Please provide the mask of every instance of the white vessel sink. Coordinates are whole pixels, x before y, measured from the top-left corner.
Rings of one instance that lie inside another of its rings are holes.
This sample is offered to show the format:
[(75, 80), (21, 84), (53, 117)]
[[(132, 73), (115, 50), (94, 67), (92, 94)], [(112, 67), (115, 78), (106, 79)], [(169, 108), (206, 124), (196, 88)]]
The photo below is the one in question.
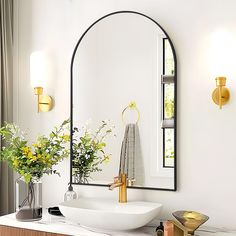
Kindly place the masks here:
[(93, 198), (81, 198), (59, 204), (59, 208), (63, 215), (70, 220), (80, 224), (88, 227), (105, 229), (120, 230), (126, 230), (133, 229), (141, 227), (145, 225), (155, 218), (160, 212), (162, 205), (158, 203), (151, 202), (137, 201), (132, 201), (125, 203), (119, 203), (114, 200), (101, 199)]

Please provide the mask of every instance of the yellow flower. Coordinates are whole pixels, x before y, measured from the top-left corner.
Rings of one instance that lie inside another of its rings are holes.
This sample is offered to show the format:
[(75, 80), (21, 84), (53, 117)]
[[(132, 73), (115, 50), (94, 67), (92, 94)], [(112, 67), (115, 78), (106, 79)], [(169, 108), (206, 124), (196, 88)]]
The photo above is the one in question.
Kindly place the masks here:
[(37, 158), (40, 158), (38, 159), (42, 158), (42, 155), (41, 154), (37, 154)]
[(28, 157), (32, 159), (33, 155), (31, 151), (29, 151), (27, 155)]
[(19, 163), (18, 159), (14, 159), (13, 164), (13, 166), (17, 168), (19, 164)]
[(22, 150), (24, 155), (27, 155), (30, 150), (30, 148), (26, 146), (27, 147), (22, 147), (21, 150)]
[(31, 159), (33, 161), (37, 161), (37, 156), (32, 156)]
[(38, 157), (37, 155), (33, 155), (33, 154), (30, 150), (27, 154), (28, 159), (31, 161), (37, 161)]
[(43, 163), (46, 164), (50, 163), (50, 162), (49, 158), (50, 160), (50, 155), (48, 153), (45, 157), (44, 155)]
[(70, 136), (68, 135), (63, 135), (63, 137), (64, 141), (68, 142), (70, 140)]
[(33, 144), (32, 145), (32, 146), (37, 147), (39, 146), (37, 145), (39, 144), (35, 143)]

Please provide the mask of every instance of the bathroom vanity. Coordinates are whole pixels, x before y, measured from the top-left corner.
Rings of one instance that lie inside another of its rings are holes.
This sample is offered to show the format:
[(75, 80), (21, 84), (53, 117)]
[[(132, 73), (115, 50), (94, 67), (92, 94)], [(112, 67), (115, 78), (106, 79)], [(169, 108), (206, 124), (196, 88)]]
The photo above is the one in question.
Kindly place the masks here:
[(63, 217), (49, 215), (48, 213), (43, 213), (43, 219), (39, 221), (31, 222), (20, 222), (15, 219), (15, 214), (11, 214), (0, 217), (0, 236), (61, 236), (65, 235), (82, 236), (98, 236), (121, 235), (128, 236), (139, 235), (146, 236), (151, 235), (155, 235), (155, 227), (143, 227), (135, 230), (129, 231), (113, 231), (111, 230), (107, 231), (96, 229), (98, 230), (79, 226), (79, 225), (72, 222), (68, 221)]
[[(76, 236), (135, 236), (155, 236), (155, 226), (146, 226), (135, 230), (123, 231), (104, 230), (87, 228), (66, 220), (64, 217), (52, 216), (47, 213), (43, 213), (43, 220), (32, 222), (20, 222), (15, 219), (15, 214), (11, 214), (0, 217), (0, 236), (65, 236), (69, 235)], [(235, 236), (236, 232), (222, 231), (213, 228), (203, 227), (201, 231), (198, 231), (194, 234), (197, 236)]]

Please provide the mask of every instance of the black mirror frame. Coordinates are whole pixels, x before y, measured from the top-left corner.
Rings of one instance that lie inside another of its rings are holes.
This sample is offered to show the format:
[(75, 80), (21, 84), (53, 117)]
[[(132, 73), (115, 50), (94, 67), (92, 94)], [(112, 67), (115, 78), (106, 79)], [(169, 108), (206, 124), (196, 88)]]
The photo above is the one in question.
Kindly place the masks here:
[(174, 97), (175, 101), (174, 108), (174, 142), (175, 140), (174, 149), (175, 156), (174, 159), (174, 187), (173, 189), (161, 188), (143, 187), (139, 187), (133, 186), (127, 188), (140, 189), (154, 190), (171, 191), (177, 191), (177, 59), (175, 50), (172, 42), (170, 38), (166, 32), (155, 20), (148, 16), (142, 13), (133, 11), (116, 11), (103, 16), (90, 25), (85, 31), (79, 39), (73, 51), (70, 68), (70, 122), (71, 120), (70, 127), (70, 181), (69, 185), (83, 185), (98, 186), (107, 187), (109, 186), (104, 184), (74, 183), (72, 181), (72, 172), (73, 146), (73, 68), (75, 56), (78, 48), (84, 37), (89, 31), (92, 27), (102, 20), (113, 15), (125, 13), (128, 13), (140, 15), (150, 20), (158, 26), (164, 32), (170, 43), (172, 50), (174, 58), (174, 72), (175, 70), (174, 78), (175, 82), (174, 91)]

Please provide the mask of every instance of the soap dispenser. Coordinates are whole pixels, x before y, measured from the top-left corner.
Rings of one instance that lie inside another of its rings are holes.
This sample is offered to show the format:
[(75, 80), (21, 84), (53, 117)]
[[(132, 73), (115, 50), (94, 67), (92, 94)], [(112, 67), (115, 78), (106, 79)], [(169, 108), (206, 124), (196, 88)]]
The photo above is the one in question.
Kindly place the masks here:
[(75, 191), (73, 191), (73, 189), (72, 185), (69, 185), (67, 192), (64, 194), (64, 201), (69, 201), (77, 198), (77, 195)]

